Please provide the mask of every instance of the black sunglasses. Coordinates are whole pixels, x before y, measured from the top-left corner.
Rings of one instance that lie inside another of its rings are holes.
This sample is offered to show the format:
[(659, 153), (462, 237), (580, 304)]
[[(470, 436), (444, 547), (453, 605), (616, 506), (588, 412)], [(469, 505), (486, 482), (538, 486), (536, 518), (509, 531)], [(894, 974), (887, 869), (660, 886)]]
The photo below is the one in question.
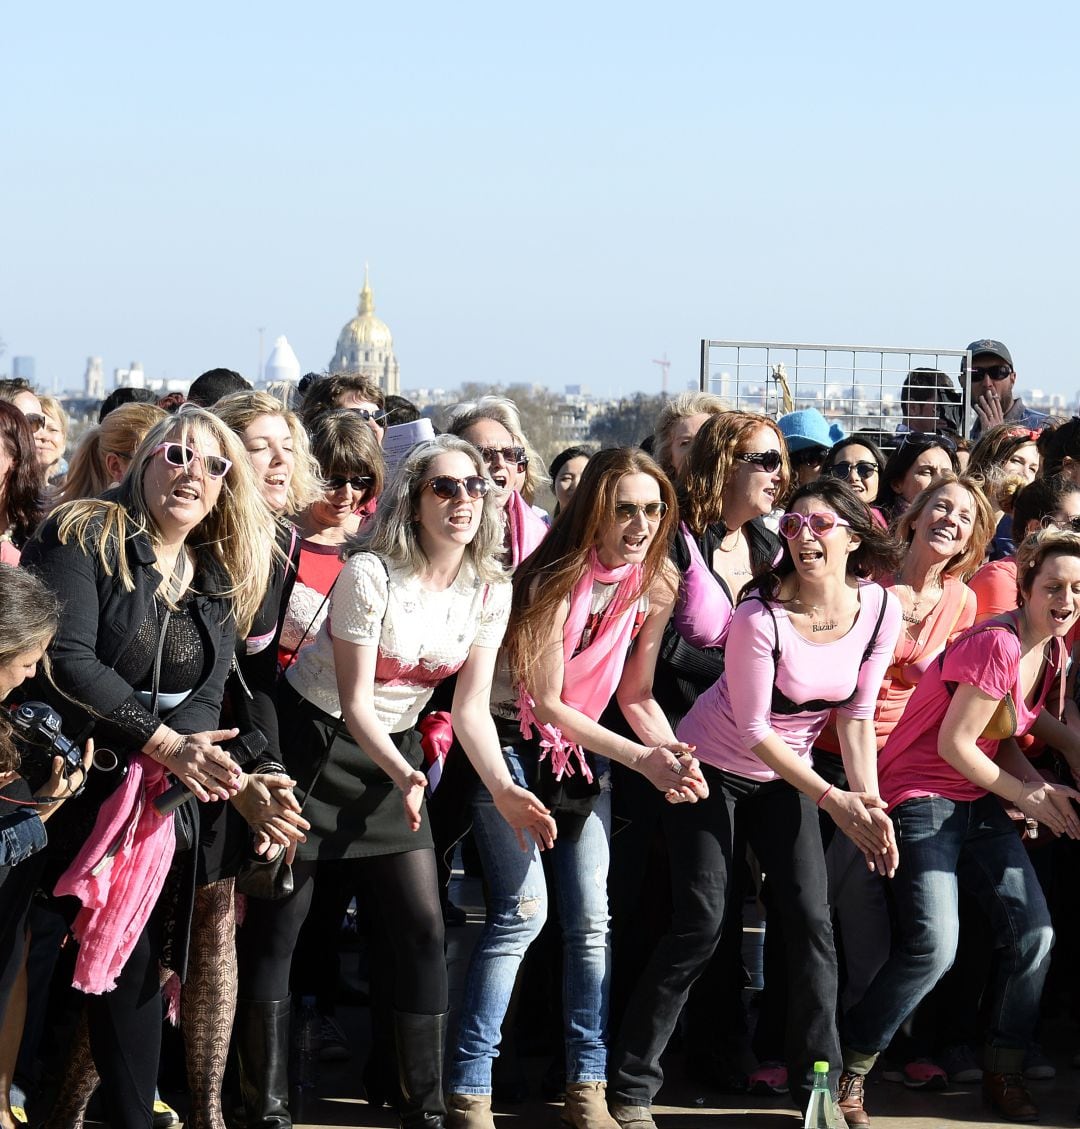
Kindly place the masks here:
[(491, 481), (482, 476), (476, 475), (462, 479), (447, 475), (439, 475), (431, 478), (423, 486), (431, 488), (437, 497), (444, 500), (456, 499), (462, 486), (468, 497), (474, 500), (481, 499), (487, 495), (491, 486)]
[(736, 454), (735, 458), (740, 461), (753, 464), (766, 473), (773, 473), (781, 466), (782, 460), (781, 452), (775, 450), (758, 452), (744, 452)]
[(859, 461), (854, 463), (845, 461), (833, 465), (828, 472), (834, 478), (845, 480), (849, 479), (853, 469), (860, 479), (865, 481), (880, 471), (877, 463), (872, 461)]
[(353, 476), (347, 476), (334, 475), (326, 478), (327, 491), (333, 493), (348, 485), (356, 492), (360, 492), (370, 487), (374, 481), (373, 477), (357, 475)]
[(523, 466), (527, 464), (527, 456), (524, 447), (518, 446), (510, 447), (478, 447), (479, 452), (485, 463), (490, 465), (500, 458), (507, 465), (515, 464)]
[(961, 380), (970, 379), (977, 383), (989, 377), (993, 382), (999, 382), (1008, 378), (1014, 372), (1009, 364), (999, 364), (999, 365), (980, 367), (973, 367), (968, 371), (961, 372)]
[(817, 466), (823, 463), (828, 454), (828, 448), (818, 447), (811, 447), (789, 454), (789, 459), (794, 467)]
[(1044, 516), (1041, 521), (1042, 528), (1048, 530), (1056, 530), (1060, 532), (1067, 532), (1080, 533), (1080, 517), (1071, 518), (1060, 512)]

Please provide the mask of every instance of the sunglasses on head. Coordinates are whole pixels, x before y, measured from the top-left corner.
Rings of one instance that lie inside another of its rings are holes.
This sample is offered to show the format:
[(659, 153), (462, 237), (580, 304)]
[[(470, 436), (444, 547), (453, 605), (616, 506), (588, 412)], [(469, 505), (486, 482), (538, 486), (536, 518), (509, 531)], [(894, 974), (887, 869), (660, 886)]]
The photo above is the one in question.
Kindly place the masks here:
[(879, 471), (877, 463), (872, 461), (865, 461), (849, 462), (845, 461), (836, 463), (828, 470), (829, 475), (837, 479), (848, 480), (853, 470), (862, 481), (867, 480)]
[(1003, 381), (1013, 374), (1013, 370), (1008, 363), (988, 366), (973, 367), (968, 371), (961, 372), (961, 379), (965, 381), (969, 379), (974, 382), (980, 382), (988, 377), (995, 382)]
[(769, 450), (760, 452), (744, 452), (736, 454), (735, 458), (740, 461), (754, 465), (766, 473), (772, 473), (779, 469), (783, 460), (780, 452), (776, 450)]
[(804, 528), (809, 527), (812, 535), (819, 538), (825, 536), (839, 526), (850, 528), (850, 523), (831, 511), (816, 511), (809, 514), (794, 512), (785, 513), (781, 518), (779, 524), (779, 532), (786, 540), (793, 540), (800, 535)]
[(662, 501), (653, 501), (645, 504), (640, 504), (629, 502), (619, 502), (614, 505), (614, 511), (616, 519), (619, 523), (625, 523), (635, 519), (639, 512), (643, 512), (647, 520), (652, 523), (659, 522), (666, 513), (668, 508), (666, 503)]
[(364, 491), (372, 485), (374, 481), (373, 477), (360, 475), (348, 476), (335, 475), (327, 477), (326, 482), (328, 492), (335, 492), (343, 488), (347, 483), (353, 491), (358, 492)]
[(933, 447), (941, 447), (954, 454), (956, 450), (956, 444), (949, 436), (933, 432), (907, 431), (896, 450), (898, 451), (908, 447), (919, 449), (927, 449)]
[(160, 444), (151, 451), (151, 456), (163, 453), (166, 462), (172, 466), (187, 469), (193, 462), (200, 461), (208, 476), (215, 479), (225, 477), (232, 465), (232, 461), (220, 455), (202, 454), (189, 447), (177, 442), (165, 442)]
[(447, 475), (436, 475), (423, 484), (425, 488), (430, 488), (437, 497), (444, 500), (456, 499), (461, 488), (464, 488), (466, 494), (470, 499), (477, 500), (487, 496), (492, 483), (487, 478), (477, 475), (467, 477), (463, 479)]
[(516, 464), (520, 466), (527, 465), (527, 456), (524, 447), (517, 446), (509, 447), (478, 447), (479, 452), (485, 463), (490, 465), (500, 458), (507, 465)]

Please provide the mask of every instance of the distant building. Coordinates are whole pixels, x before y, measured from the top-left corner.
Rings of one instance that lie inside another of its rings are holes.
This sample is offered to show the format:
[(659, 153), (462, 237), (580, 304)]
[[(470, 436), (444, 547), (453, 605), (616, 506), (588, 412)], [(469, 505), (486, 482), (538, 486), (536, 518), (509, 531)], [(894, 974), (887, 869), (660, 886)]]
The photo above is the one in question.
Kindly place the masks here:
[(140, 362), (133, 361), (128, 369), (114, 368), (114, 388), (126, 387), (139, 388), (144, 388), (148, 387), (145, 373)]
[(282, 382), (296, 383), (300, 380), (301, 370), (298, 358), (284, 335), (275, 338), (271, 352), (264, 367), (263, 378), (267, 384)]
[(102, 357), (88, 357), (84, 378), (83, 394), (86, 400), (103, 400), (105, 396), (105, 383)]
[(393, 349), (393, 338), (388, 326), (375, 315), (373, 294), (365, 267), (365, 283), (360, 295), (357, 315), (344, 326), (339, 336), (335, 353), (328, 366), (328, 371), (332, 373), (345, 372), (361, 374), (373, 380), (388, 394), (400, 394), (399, 367)]
[(35, 376), (35, 361), (33, 357), (29, 356), (13, 356), (12, 361), (12, 376), (15, 378), (22, 378), (33, 384)]

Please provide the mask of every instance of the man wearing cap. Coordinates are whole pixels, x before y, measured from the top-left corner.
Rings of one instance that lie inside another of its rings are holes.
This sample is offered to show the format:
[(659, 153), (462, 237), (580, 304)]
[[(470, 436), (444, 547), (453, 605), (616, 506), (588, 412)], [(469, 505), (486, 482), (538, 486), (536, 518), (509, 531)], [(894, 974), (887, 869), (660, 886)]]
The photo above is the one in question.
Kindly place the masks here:
[(1016, 377), (1010, 352), (1002, 342), (992, 339), (980, 339), (967, 346), (972, 358), (970, 375), (966, 370), (966, 364), (962, 366), (961, 379), (969, 383), (969, 396), (977, 418), (971, 436), (976, 439), (987, 429), (1002, 423), (1008, 423), (1034, 430), (1041, 429), (1049, 418), (1047, 414), (1025, 407), (1021, 398), (1012, 395)]
[(796, 475), (796, 487), (820, 478), (822, 463), (833, 444), (845, 435), (836, 423), (831, 426), (817, 409), (811, 408), (781, 416), (777, 422), (785, 439), (791, 463)]

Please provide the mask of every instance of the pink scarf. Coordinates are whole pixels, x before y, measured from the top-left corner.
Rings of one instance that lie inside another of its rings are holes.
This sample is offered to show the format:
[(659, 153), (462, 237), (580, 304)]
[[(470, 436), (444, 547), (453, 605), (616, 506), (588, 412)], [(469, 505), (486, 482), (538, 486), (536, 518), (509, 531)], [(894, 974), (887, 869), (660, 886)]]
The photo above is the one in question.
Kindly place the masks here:
[[(636, 595), (641, 585), (642, 565), (629, 563), (610, 570), (602, 565), (593, 549), (590, 554), (589, 565), (573, 590), (563, 633), (564, 677), (561, 700), (593, 720), (598, 720), (621, 678), (636, 619)], [(521, 685), (517, 705), (522, 735), (528, 740), (534, 728), (540, 737), (541, 761), (549, 754), (556, 779), (575, 773), (571, 757), (575, 757), (586, 780), (592, 782), (592, 774), (580, 745), (566, 740), (557, 726), (538, 721), (533, 712), (535, 701)], [(575, 655), (591, 612), (594, 583), (619, 585), (590, 642)]]
[(88, 841), (56, 885), (55, 894), (76, 896), (83, 904), (74, 921), (73, 932), (79, 943), (73, 986), (86, 993), (99, 995), (112, 989), (145, 926), (163, 887), (175, 850), (174, 813), (161, 816), (151, 802), (169, 787), (162, 766), (140, 753), (131, 759), (125, 781), (102, 805)]
[(511, 562), (514, 569), (537, 548), (548, 532), (548, 526), (525, 501), (517, 490), (511, 493), (510, 499), (505, 508), (510, 532)]

